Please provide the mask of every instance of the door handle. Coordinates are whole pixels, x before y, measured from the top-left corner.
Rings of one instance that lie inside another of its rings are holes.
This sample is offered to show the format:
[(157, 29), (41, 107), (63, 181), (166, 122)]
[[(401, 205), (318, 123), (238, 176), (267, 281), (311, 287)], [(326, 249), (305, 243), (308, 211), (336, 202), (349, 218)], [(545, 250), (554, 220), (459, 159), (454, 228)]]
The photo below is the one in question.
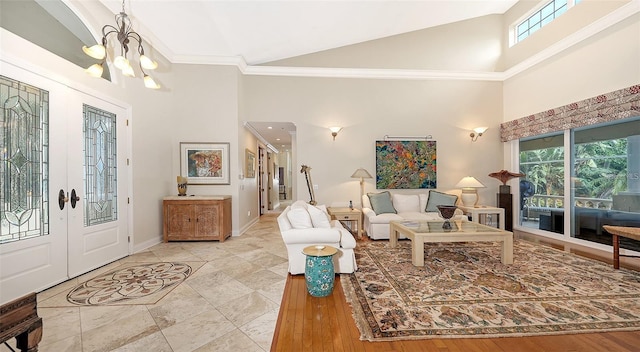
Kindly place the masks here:
[(69, 201), (69, 199), (66, 195), (65, 197), (65, 193), (63, 189), (60, 189), (58, 198), (58, 202), (60, 210), (63, 210), (65, 205), (65, 203)]
[(76, 206), (76, 204), (80, 199), (80, 198), (77, 194), (75, 190), (76, 189), (72, 189), (71, 194), (71, 205), (74, 210)]

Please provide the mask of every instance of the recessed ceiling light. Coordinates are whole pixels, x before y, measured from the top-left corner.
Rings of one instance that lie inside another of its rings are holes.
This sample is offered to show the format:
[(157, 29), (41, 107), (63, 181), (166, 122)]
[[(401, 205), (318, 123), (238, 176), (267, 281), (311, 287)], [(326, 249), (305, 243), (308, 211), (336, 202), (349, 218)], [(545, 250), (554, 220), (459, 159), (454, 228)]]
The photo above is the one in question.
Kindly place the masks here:
[(270, 129), (274, 128), (271, 126), (266, 127), (269, 129)]
[(280, 138), (276, 138), (276, 141), (280, 141)]

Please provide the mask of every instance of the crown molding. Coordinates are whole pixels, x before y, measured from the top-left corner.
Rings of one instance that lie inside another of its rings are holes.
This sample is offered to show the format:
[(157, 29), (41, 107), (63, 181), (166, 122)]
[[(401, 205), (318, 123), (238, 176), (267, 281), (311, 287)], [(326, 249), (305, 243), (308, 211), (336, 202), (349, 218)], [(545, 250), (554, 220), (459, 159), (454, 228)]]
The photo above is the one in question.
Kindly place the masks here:
[(289, 67), (267, 66), (248, 66), (243, 70), (243, 74), (250, 75), (277, 76), (306, 77), (339, 78), (357, 78), (380, 79), (421, 80), (469, 80), (498, 81), (502, 81), (502, 73), (490, 72), (427, 70), (380, 69), (348, 68), (329, 68), (307, 67)]

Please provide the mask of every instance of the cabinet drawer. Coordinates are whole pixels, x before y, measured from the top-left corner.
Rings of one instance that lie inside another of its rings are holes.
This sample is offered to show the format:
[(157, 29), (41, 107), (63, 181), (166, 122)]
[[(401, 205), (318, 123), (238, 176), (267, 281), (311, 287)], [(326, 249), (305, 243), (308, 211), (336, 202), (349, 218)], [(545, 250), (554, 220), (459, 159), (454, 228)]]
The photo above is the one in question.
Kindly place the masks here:
[(358, 215), (356, 214), (350, 214), (348, 215), (337, 215), (334, 217), (338, 220), (350, 220), (354, 221), (358, 220)]

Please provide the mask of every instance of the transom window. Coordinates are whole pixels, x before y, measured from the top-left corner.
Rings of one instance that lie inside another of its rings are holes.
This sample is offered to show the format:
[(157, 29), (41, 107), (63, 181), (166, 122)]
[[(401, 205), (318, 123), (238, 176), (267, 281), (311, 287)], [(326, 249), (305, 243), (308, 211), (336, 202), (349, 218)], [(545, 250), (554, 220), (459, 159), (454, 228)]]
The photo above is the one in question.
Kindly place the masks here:
[(532, 14), (516, 24), (513, 29), (514, 33), (512, 45), (518, 43), (549, 23), (582, 0), (552, 0), (547, 2)]

